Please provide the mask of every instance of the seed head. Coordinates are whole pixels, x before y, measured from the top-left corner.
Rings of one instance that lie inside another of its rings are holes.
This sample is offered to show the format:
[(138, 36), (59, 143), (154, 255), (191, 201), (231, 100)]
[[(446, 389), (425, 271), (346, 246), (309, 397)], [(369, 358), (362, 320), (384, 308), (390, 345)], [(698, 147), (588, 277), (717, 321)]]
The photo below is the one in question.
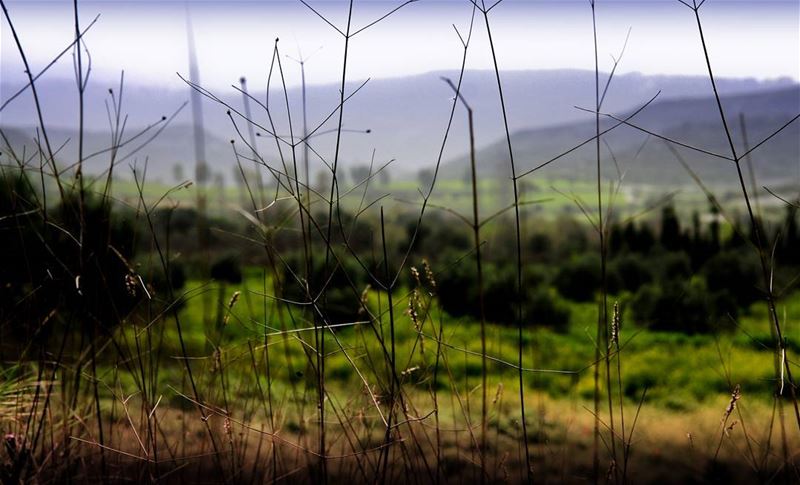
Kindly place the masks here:
[(435, 292), (436, 288), (436, 283), (433, 272), (427, 260), (423, 258), (422, 264), (423, 262), (423, 267), (425, 272), (426, 278), (431, 287)]
[(128, 294), (132, 297), (136, 297), (137, 289), (137, 281), (133, 273), (127, 273), (124, 278), (125, 287)]
[(225, 420), (224, 421), (224, 430), (229, 439), (232, 440), (232, 426), (230, 418), (226, 416)]
[(217, 347), (214, 351), (212, 355), (212, 361), (213, 365), (211, 370), (212, 374), (218, 371), (221, 370), (222, 366), (221, 357), (221, 350)]
[(409, 375), (414, 372), (418, 370), (419, 370), (419, 366), (413, 366), (401, 372), (401, 375), (405, 376)]
[(229, 320), (230, 312), (238, 301), (240, 295), (240, 291), (235, 291), (232, 295), (229, 301), (228, 305), (227, 312), (223, 319), (223, 325), (227, 325)]
[(736, 408), (737, 401), (741, 398), (741, 393), (740, 386), (738, 383), (733, 390), (731, 394), (731, 398), (723, 416), (722, 420), (723, 424), (725, 423), (731, 414)]
[(417, 290), (413, 289), (411, 294), (409, 298), (408, 303), (407, 313), (409, 316), (415, 329), (419, 332), (420, 328), (418, 314), (419, 299)]
[(363, 290), (360, 296), (360, 306), (358, 310), (358, 315), (366, 313), (366, 308), (367, 308), (369, 292), (371, 288), (371, 284), (367, 284)]
[(613, 314), (611, 328), (611, 344), (617, 349), (619, 349), (619, 333), (621, 324), (621, 320), (619, 307), (619, 303), (615, 301), (613, 309)]
[(410, 272), (415, 281), (417, 286), (421, 286), (420, 277), (420, 275), (418, 269), (414, 266), (410, 267)]
[(734, 420), (725, 430), (725, 432), (726, 436), (730, 436), (730, 434), (733, 430), (736, 425), (737, 425), (738, 421)]
[(495, 404), (502, 398), (503, 394), (504, 387), (502, 382), (500, 382), (497, 388), (495, 396), (492, 402), (493, 406)]

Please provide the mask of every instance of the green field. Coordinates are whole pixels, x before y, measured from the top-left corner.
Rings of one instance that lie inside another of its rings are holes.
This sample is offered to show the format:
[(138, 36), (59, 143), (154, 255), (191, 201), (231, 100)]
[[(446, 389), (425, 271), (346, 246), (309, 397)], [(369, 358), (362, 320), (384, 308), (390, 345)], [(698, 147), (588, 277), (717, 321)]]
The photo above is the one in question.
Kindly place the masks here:
[[(717, 335), (690, 335), (668, 332), (656, 332), (625, 323), (627, 316), (622, 314), (621, 347), (625, 399), (635, 403), (647, 388), (647, 404), (675, 410), (696, 409), (730, 393), (731, 386), (738, 384), (750, 399), (767, 400), (775, 386), (774, 353), (765, 304), (757, 303), (739, 319), (734, 331)], [(190, 281), (184, 291), (190, 295), (179, 315), (191, 356), (204, 357), (197, 365), (202, 370), (214, 365), (210, 356), (217, 347), (223, 351), (226, 367), (247, 372), (251, 365), (247, 342), (262, 353), (265, 340), (270, 348), (285, 348), (271, 352), (276, 362), (290, 357), (296, 370), (307, 372), (304, 346), (313, 342), (313, 323), (301, 307), (295, 307), (290, 318), (286, 309), (280, 316), (273, 301), (265, 305), (261, 288), (263, 283), (254, 270), (242, 284), (221, 286)], [(526, 386), (545, 392), (552, 398), (590, 399), (593, 391), (591, 366), (594, 356), (597, 307), (592, 303), (569, 303), (569, 326), (566, 332), (558, 332), (532, 324), (523, 333), (525, 378)], [(464, 377), (467, 385), (478, 383), (481, 371), (479, 322), (468, 317), (452, 318), (437, 307), (435, 299), (429, 297), (417, 329), (406, 312), (410, 289), (396, 291), (394, 312), (398, 373), (416, 367), (409, 375), (409, 383), (424, 389), (430, 384), (433, 355), (440, 324), (442, 328), (442, 343), (453, 373)], [(337, 386), (364, 386), (352, 365), (370, 374), (386, 370), (375, 367), (370, 363), (382, 360), (380, 345), (374, 335), (388, 335), (389, 318), (386, 294), (372, 290), (369, 294), (369, 307), (379, 318), (374, 325), (367, 322), (325, 332), (327, 379)], [(487, 331), (488, 379), (492, 390), (501, 383), (507, 388), (516, 387), (517, 328), (489, 323)], [(162, 351), (172, 355), (180, 353), (175, 328), (168, 322), (158, 324), (163, 333)], [(800, 328), (790, 322), (784, 332), (790, 351), (800, 351)], [(780, 311), (791, 315), (800, 310), (800, 294), (794, 294), (780, 303)], [(294, 378), (286, 372), (287, 366), (275, 364), (275, 385), (285, 386)], [(232, 294), (238, 291), (242, 295), (231, 310), (226, 309)], [(228, 323), (216, 329), (217, 319), (226, 317)], [(440, 375), (438, 386), (446, 386), (446, 376)], [(204, 320), (204, 305), (208, 306), (211, 314)], [(120, 338), (133, 339), (132, 329)], [(424, 356), (423, 347), (428, 347), (429, 357)], [(619, 295), (622, 304), (629, 295)], [(532, 369), (546, 369), (557, 373)]]

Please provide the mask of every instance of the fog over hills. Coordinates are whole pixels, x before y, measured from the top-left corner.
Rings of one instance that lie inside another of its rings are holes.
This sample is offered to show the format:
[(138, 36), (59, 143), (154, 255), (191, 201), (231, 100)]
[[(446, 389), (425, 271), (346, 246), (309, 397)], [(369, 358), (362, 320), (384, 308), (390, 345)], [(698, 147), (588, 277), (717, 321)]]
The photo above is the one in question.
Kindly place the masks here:
[[(714, 97), (701, 97), (666, 100), (654, 102), (629, 121), (638, 127), (700, 149), (730, 157), (730, 148)], [(606, 177), (618, 177), (614, 159), (628, 181), (668, 184), (688, 182), (690, 176), (664, 141), (631, 126), (622, 125), (604, 135), (602, 151)], [(795, 86), (779, 89), (729, 95), (721, 98), (737, 152), (741, 155), (780, 128), (800, 112), (800, 88)], [(518, 172), (522, 173), (546, 162), (595, 135), (594, 115), (586, 113), (585, 121), (544, 128), (517, 131), (511, 135)], [(754, 169), (761, 181), (800, 181), (800, 123), (794, 122), (751, 154)], [(736, 173), (731, 162), (687, 148), (672, 145), (698, 175), (708, 183), (728, 183), (736, 181)], [(592, 177), (596, 172), (596, 145), (591, 142), (541, 169), (539, 173), (570, 177)], [(503, 138), (477, 152), (479, 171), (486, 175), (495, 174), (510, 178), (507, 143)], [(468, 166), (467, 156), (461, 156), (445, 165), (445, 174), (452, 176), (463, 174)], [(618, 123), (604, 116), (601, 120), (601, 131)], [(625, 119), (631, 112), (618, 113), (618, 118)], [(745, 145), (742, 118), (748, 141)]]
[[(450, 113), (453, 91), (440, 79), (445, 76), (457, 81), (458, 72), (447, 71), (400, 78), (369, 80), (344, 106), (344, 128), (355, 130), (371, 129), (371, 134), (345, 132), (339, 158), (345, 167), (368, 162), (374, 149), (377, 162), (395, 159), (391, 170), (398, 175), (434, 165)], [(592, 115), (574, 107), (591, 107), (594, 100), (594, 71), (555, 70), (551, 71), (505, 71), (502, 77), (515, 153), (529, 167), (591, 136)], [(634, 119), (640, 125), (727, 154), (709, 83), (706, 77), (624, 75), (614, 77), (602, 110), (620, 115), (631, 111), (660, 91), (657, 101)], [(738, 112), (745, 113), (751, 144), (799, 112), (798, 85), (790, 80), (719, 79), (718, 84), (734, 128), (738, 130)], [(506, 157), (498, 143), (504, 134), (494, 71), (466, 71), (461, 92), (474, 109), (481, 170), (505, 175)], [(46, 123), (55, 147), (69, 140), (59, 155), (60, 163), (68, 164), (76, 154), (77, 96), (74, 81), (44, 78), (37, 82)], [(185, 164), (184, 172), (191, 177), (194, 157), (190, 106), (185, 107), (159, 137), (134, 156), (141, 161), (148, 156), (150, 176), (171, 180), (175, 163)], [(123, 90), (123, 112), (128, 115), (126, 133), (131, 136), (145, 126), (171, 114), (189, 99), (189, 88), (177, 91), (139, 85), (128, 79)], [(212, 170), (230, 179), (235, 160), (229, 141), (238, 137), (222, 105), (203, 98), (207, 158)], [(90, 153), (107, 146), (110, 140), (106, 103), (111, 87), (118, 96), (119, 86), (93, 79), (86, 92), (86, 144)], [(31, 94), (27, 91), (0, 112), (0, 124), (16, 150), (33, 143), (36, 121)], [(307, 87), (308, 127), (315, 127), (337, 108), (339, 85), (311, 85)], [(461, 176), (459, 164), (467, 149), (466, 115), (459, 105), (444, 155), (448, 175)], [(796, 125), (757, 155), (772, 159), (765, 172), (779, 174), (780, 169), (798, 158)], [(608, 141), (622, 165), (632, 158), (645, 138), (639, 131), (622, 127), (609, 134)], [(646, 179), (663, 168), (666, 149), (651, 140), (638, 156), (637, 163), (650, 158), (657, 161), (636, 173)], [(273, 120), (280, 135), (289, 136), (283, 93), (273, 85), (269, 99)], [(551, 170), (564, 169), (575, 175), (592, 176), (585, 152), (580, 151), (554, 165)], [(295, 136), (302, 132), (302, 109), (300, 88), (287, 91)], [(323, 134), (310, 140), (315, 151), (330, 161), (333, 157), (335, 136)], [(213, 93), (239, 111), (242, 107), (242, 95), (232, 88)], [(264, 134), (259, 140), (259, 149), (270, 162), (276, 158), (275, 141)], [(0, 98), (4, 102), (23, 86), (4, 79), (0, 89)], [(251, 102), (255, 120), (263, 127), (270, 126), (264, 109)], [(249, 80), (251, 95), (266, 104), (264, 86)], [(104, 169), (109, 158), (100, 154), (87, 165), (92, 170)], [(325, 168), (321, 160), (312, 157), (312, 172)], [(136, 141), (121, 149), (122, 157), (141, 144)], [(352, 94), (363, 82), (347, 83), (346, 94)], [(319, 131), (335, 128), (335, 115)], [(248, 151), (240, 141), (238, 150)], [(235, 119), (242, 130), (245, 122)]]

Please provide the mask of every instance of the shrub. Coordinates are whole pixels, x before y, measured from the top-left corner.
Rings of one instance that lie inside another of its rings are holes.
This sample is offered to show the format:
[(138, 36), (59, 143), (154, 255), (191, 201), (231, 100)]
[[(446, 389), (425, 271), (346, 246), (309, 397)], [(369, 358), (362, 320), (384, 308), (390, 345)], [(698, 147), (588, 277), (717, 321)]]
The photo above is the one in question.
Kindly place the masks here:
[[(159, 265), (153, 269), (152, 275), (144, 275), (146, 283), (154, 289), (156, 293), (167, 297), (170, 288), (167, 287), (167, 280), (164, 276), (163, 268)], [(170, 264), (170, 277), (169, 282), (173, 291), (179, 290), (185, 286), (187, 280), (185, 267), (183, 263), (173, 260)]]
[(689, 256), (683, 252), (668, 252), (659, 254), (654, 259), (656, 262), (656, 267), (662, 280), (667, 281), (684, 281), (692, 276), (691, 262)]
[[(459, 252), (463, 253), (469, 251), (473, 246), (472, 237), (466, 225), (449, 216), (444, 216), (435, 213), (423, 221), (421, 225), (417, 230), (417, 217), (406, 216), (402, 222), (405, 230), (405, 240), (404, 247), (409, 245), (416, 229), (416, 236), (412, 250), (419, 255), (423, 255), (437, 261), (439, 253), (445, 248), (453, 253)], [(474, 257), (464, 259), (464, 264), (471, 264), (474, 268)], [(458, 260), (456, 256), (451, 260)]]
[[(326, 321), (331, 324), (349, 323), (364, 318), (360, 313), (361, 307), (360, 294), (367, 282), (365, 272), (355, 260), (344, 255), (340, 255), (338, 261), (342, 262), (337, 267), (337, 258), (331, 257), (330, 263), (332, 274), (325, 270), (325, 257), (318, 257), (314, 258), (308, 283), (312, 298), (316, 298), (324, 288), (324, 297), (316, 301), (325, 316)], [(303, 302), (309, 301), (304, 284), (298, 283), (286, 269), (283, 279), (283, 297), (292, 301)], [(295, 275), (302, 278), (306, 271), (304, 262), (301, 254), (296, 253), (286, 260)], [(315, 311), (312, 318), (318, 318)]]
[[(479, 315), (477, 272), (474, 264), (470, 264), (470, 260), (465, 259), (437, 273), (437, 294), (440, 304), (444, 310), (452, 316)], [(455, 253), (450, 253), (442, 257), (443, 262), (457, 260)]]
[(612, 275), (620, 290), (635, 292), (642, 286), (653, 281), (653, 271), (651, 267), (642, 256), (634, 254), (627, 254), (612, 261), (609, 266), (610, 280)]
[[(517, 322), (517, 274), (515, 266), (484, 263), (484, 306), (486, 319), (491, 322), (511, 325)], [(439, 275), (438, 297), (443, 309), (453, 316), (469, 315), (475, 318), (480, 318), (477, 277), (477, 272), (470, 260), (463, 260), (448, 271)], [(569, 321), (569, 311), (565, 304), (556, 293), (547, 290), (545, 274), (539, 269), (525, 268), (524, 283), (531, 283), (529, 289), (523, 293), (523, 316), (529, 324), (549, 326), (562, 330)]]
[(484, 275), (485, 283), (484, 301), (485, 307), (486, 319), (490, 321), (507, 324), (511, 324), (517, 322), (517, 277), (516, 268), (510, 265), (503, 266), (491, 265), (487, 265)]
[(704, 333), (712, 330), (712, 315), (706, 294), (701, 285), (691, 284), (680, 282), (668, 282), (662, 285), (648, 284), (639, 289), (631, 303), (632, 314), (637, 323), (645, 325), (654, 330), (665, 331), (678, 331), (688, 333)]
[(60, 320), (81, 322), (77, 328), (88, 330), (95, 324), (108, 328), (118, 324), (128, 316), (138, 302), (143, 292), (131, 266), (135, 239), (133, 227), (126, 213), (113, 211), (99, 199), (87, 193), (82, 207), (77, 193), (67, 193), (58, 205), (49, 209), (47, 225), (37, 204), (36, 195), (23, 175), (5, 175), (0, 178), (0, 246), (4, 247), (0, 255), (0, 316), (15, 322), (14, 331), (18, 336), (39, 330), (39, 322), (52, 311)]
[(709, 292), (720, 294), (726, 293), (742, 308), (746, 308), (758, 299), (759, 293), (756, 288), (758, 273), (756, 262), (742, 253), (728, 251), (717, 254), (706, 263), (701, 270), (705, 278)]
[(242, 279), (242, 271), (238, 260), (232, 255), (227, 255), (222, 257), (212, 264), (210, 271), (211, 278), (223, 282), (235, 284), (241, 283)]
[(558, 272), (555, 278), (555, 284), (560, 294), (566, 298), (576, 301), (589, 301), (593, 299), (596, 291), (600, 288), (601, 284), (600, 266), (597, 258), (593, 255), (586, 254), (565, 264)]
[(561, 300), (555, 292), (540, 287), (535, 289), (530, 292), (527, 298), (527, 316), (529, 321), (537, 325), (541, 325), (550, 327), (557, 331), (565, 331), (569, 322), (569, 309), (566, 303)]

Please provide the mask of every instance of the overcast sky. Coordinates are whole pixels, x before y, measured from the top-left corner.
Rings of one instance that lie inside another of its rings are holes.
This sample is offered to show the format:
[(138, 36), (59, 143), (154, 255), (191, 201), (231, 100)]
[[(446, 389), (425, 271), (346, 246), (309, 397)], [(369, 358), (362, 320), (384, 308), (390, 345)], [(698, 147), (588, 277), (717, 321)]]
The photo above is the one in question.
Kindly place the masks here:
[[(307, 65), (307, 79), (313, 83), (337, 82), (341, 75), (343, 38), (299, 1), (103, 1), (79, 2), (81, 23), (86, 26), (98, 13), (101, 17), (85, 39), (92, 56), (93, 79), (114, 80), (124, 68), (127, 82), (183, 87), (175, 72), (187, 74), (187, 15), (192, 18), (199, 58), (202, 84), (216, 88), (236, 83), (240, 75), (248, 76), (251, 86), (265, 83), (274, 39), (279, 36), (282, 54), (312, 56)], [(351, 38), (347, 78), (391, 77), (459, 67), (462, 48), (453, 26), (466, 33), (472, 8), (468, 0), (423, 0), (404, 7), (386, 20)], [(701, 10), (713, 67), (719, 76), (800, 79), (800, 1), (758, 1), (708, 0)], [(693, 12), (675, 0), (598, 1), (597, 14), (601, 69), (608, 70), (631, 28), (630, 42), (618, 71), (652, 74), (706, 74)], [(490, 13), (500, 69), (593, 68), (591, 11), (588, 0), (572, 1), (506, 0)], [(9, 1), (7, 6), (36, 73), (71, 41), (74, 31), (71, 1)], [(8, 24), (3, 18), (0, 72), (4, 81), (20, 82), (23, 70)], [(352, 24), (356, 30), (403, 2), (396, 0), (355, 0)], [(483, 18), (477, 17), (467, 67), (491, 69), (491, 60)], [(307, 0), (342, 30), (346, 29), (347, 3), (337, 0)], [(52, 76), (70, 77), (73, 62), (68, 54), (53, 70)], [(284, 67), (289, 85), (299, 82), (298, 66), (284, 57)]]

